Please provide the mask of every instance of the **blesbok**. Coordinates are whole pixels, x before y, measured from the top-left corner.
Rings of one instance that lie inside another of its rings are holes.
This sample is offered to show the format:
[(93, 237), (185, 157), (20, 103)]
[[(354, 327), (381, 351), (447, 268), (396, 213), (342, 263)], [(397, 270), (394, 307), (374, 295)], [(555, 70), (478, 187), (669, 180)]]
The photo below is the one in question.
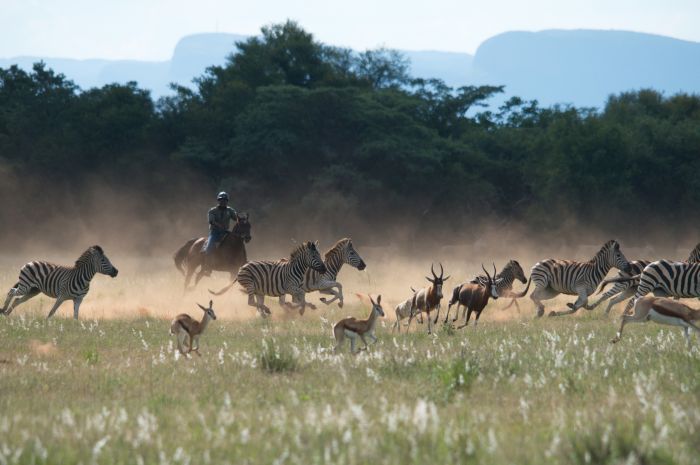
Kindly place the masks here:
[[(426, 288), (419, 289), (414, 295), (412, 299), (412, 308), (408, 323), (409, 325), (416, 314), (424, 312), (427, 314), (428, 326), (428, 333), (432, 334), (432, 324), (436, 324), (439, 317), (440, 303), (443, 296), (442, 289), (443, 283), (451, 277), (444, 277), (444, 269), (440, 263), (441, 275), (438, 277), (435, 273), (433, 265), (431, 263), (431, 272), (434, 278), (426, 277), (426, 279), (432, 284)], [(437, 311), (434, 323), (430, 316), (432, 309)]]
[(682, 327), (689, 349), (690, 347), (690, 339), (689, 330), (692, 329), (700, 334), (700, 328), (693, 322), (700, 321), (700, 310), (692, 308), (682, 303), (667, 298), (650, 296), (649, 295), (637, 299), (634, 305), (633, 314), (623, 314), (621, 318), (621, 325), (615, 337), (610, 342), (615, 343), (621, 339), (622, 332), (626, 323), (653, 321), (657, 323)]
[[(460, 329), (467, 326), (472, 313), (476, 313), (475, 321), (474, 325), (476, 326), (482, 312), (488, 303), (490, 298), (497, 299), (499, 296), (497, 285), (493, 278), (486, 270), (482, 264), (486, 279), (484, 284), (470, 282), (462, 285), (454, 290), (450, 301), (448, 307), (445, 323), (447, 323), (451, 306), (457, 303), (457, 307), (453, 322), (458, 321), (460, 305), (464, 307), (464, 324), (459, 327)], [(496, 274), (496, 268), (494, 263), (494, 277)]]
[[(185, 355), (193, 351), (200, 356), (199, 349), (199, 338), (206, 328), (210, 320), (216, 320), (216, 316), (213, 309), (213, 301), (210, 300), (208, 308), (201, 305), (197, 304), (204, 312), (201, 321), (197, 321), (187, 314), (180, 314), (175, 317), (171, 324), (170, 330), (170, 334), (176, 336), (177, 345), (181, 354)], [(189, 349), (186, 353), (183, 349), (183, 344), (186, 338), (189, 339), (188, 343)]]
[(355, 353), (355, 347), (358, 336), (364, 344), (364, 348), (358, 350), (357, 352), (368, 349), (367, 337), (371, 338), (373, 343), (377, 343), (377, 339), (374, 334), (377, 318), (384, 316), (384, 312), (381, 306), (381, 295), (378, 295), (376, 302), (369, 296), (372, 306), (368, 319), (358, 320), (354, 317), (348, 317), (340, 321), (334, 326), (333, 331), (336, 341), (335, 351), (338, 352), (344, 342), (345, 338), (349, 338), (351, 342), (351, 353)]

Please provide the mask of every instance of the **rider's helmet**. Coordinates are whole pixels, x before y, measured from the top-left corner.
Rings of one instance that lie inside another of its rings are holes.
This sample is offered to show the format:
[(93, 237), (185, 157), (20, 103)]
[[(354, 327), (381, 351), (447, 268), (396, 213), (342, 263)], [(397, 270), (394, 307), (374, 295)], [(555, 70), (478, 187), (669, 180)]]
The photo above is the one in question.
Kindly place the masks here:
[(221, 191), (217, 196), (217, 200), (229, 200), (229, 195), (225, 192)]

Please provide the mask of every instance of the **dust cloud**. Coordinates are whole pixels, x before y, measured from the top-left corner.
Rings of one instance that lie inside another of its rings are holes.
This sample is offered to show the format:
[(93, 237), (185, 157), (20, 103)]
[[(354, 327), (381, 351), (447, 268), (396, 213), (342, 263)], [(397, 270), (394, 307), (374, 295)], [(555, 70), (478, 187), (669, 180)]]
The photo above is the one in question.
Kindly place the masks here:
[[(147, 177), (128, 190), (96, 180), (88, 181), (79, 196), (69, 189), (21, 180), (0, 165), (0, 176), (5, 180), (0, 186), (0, 290), (1, 296), (15, 284), (21, 265), (34, 259), (69, 265), (89, 246), (99, 243), (120, 272), (115, 280), (98, 274), (81, 308), (81, 318), (171, 318), (182, 311), (200, 317), (196, 303), (206, 304), (213, 297), (216, 314), (225, 319), (244, 320), (258, 317), (237, 284), (224, 296), (211, 297), (206, 289), (218, 289), (231, 282), (228, 274), (214, 272), (211, 278), (204, 278), (195, 291), (183, 292), (184, 277), (175, 269), (171, 255), (190, 238), (207, 234), (206, 211), (213, 205), (216, 192), (205, 180), (186, 176), (177, 177), (166, 190), (148, 187)], [(394, 320), (394, 306), (411, 295), (411, 289), (426, 286), (431, 264), (444, 266), (445, 276), (451, 275), (444, 288), (443, 313), (453, 287), (481, 273), (482, 264), (491, 272), (493, 262), (499, 271), (510, 259), (517, 259), (527, 274), (538, 260), (553, 258), (589, 260), (610, 237), (618, 239), (628, 259), (685, 259), (700, 238), (689, 234), (671, 238), (663, 231), (602, 231), (572, 220), (565, 222), (560, 230), (543, 232), (523, 224), (495, 219), (482, 220), (456, 231), (428, 221), (396, 218), (387, 213), (382, 221), (365, 222), (358, 207), (344, 209), (339, 194), (330, 195), (319, 211), (312, 211), (305, 199), (303, 209), (295, 198), (280, 197), (278, 205), (256, 204), (255, 192), (232, 188), (232, 207), (250, 213), (253, 240), (246, 246), (249, 260), (287, 258), (296, 241), (319, 240), (323, 252), (341, 237), (350, 237), (368, 266), (363, 272), (346, 265), (340, 274), (347, 306), (369, 308), (354, 295), (360, 293), (382, 294), (387, 323)], [(529, 298), (520, 299), (521, 314), (514, 307), (501, 311), (509, 302), (504, 299), (490, 305), (483, 321), (533, 317), (535, 311)], [(54, 300), (40, 295), (15, 309), (15, 314), (29, 311), (45, 316)], [(557, 309), (574, 298), (566, 296), (545, 303), (548, 309)], [(64, 303), (57, 315), (72, 317), (72, 303)], [(285, 318), (285, 311), (272, 302), (274, 318)], [(315, 292), (306, 298), (327, 311)], [(318, 313), (308, 309), (306, 318), (316, 318)], [(340, 314), (352, 311), (331, 306)], [(516, 281), (514, 291), (525, 287)]]

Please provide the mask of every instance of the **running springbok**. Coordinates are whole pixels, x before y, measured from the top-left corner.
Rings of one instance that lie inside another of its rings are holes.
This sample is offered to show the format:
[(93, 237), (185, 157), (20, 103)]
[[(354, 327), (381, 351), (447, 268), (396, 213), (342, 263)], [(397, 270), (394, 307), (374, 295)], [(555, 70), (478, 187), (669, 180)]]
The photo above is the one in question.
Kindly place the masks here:
[[(376, 302), (369, 296), (372, 306), (371, 311), (367, 319), (359, 320), (353, 317), (348, 317), (340, 321), (334, 326), (333, 331), (336, 341), (335, 351), (338, 352), (344, 342), (346, 336), (351, 340), (351, 353), (357, 353), (362, 350), (367, 350), (369, 346), (365, 337), (369, 337), (374, 344), (378, 341), (374, 333), (375, 326), (378, 317), (385, 315), (381, 305), (381, 295), (378, 295)], [(363, 341), (365, 347), (355, 352), (356, 341), (358, 337)]]
[[(451, 277), (443, 277), (445, 271), (440, 263), (441, 273), (439, 277), (435, 274), (432, 263), (431, 265), (431, 272), (434, 278), (425, 277), (431, 284), (429, 287), (418, 290), (413, 297), (411, 315), (409, 319), (409, 326), (415, 314), (423, 312), (427, 313), (428, 327), (428, 333), (431, 334), (432, 330), (432, 324), (437, 324), (440, 308), (440, 302), (443, 296), (442, 291), (443, 283)], [(430, 313), (434, 308), (437, 312), (434, 322), (431, 320)]]
[(395, 309), (396, 321), (392, 327), (392, 331), (396, 328), (400, 333), (400, 321), (406, 318), (415, 316), (415, 311), (413, 307), (413, 296), (412, 298), (407, 299), (396, 306)]
[(700, 328), (694, 322), (700, 320), (700, 310), (692, 308), (684, 304), (667, 298), (657, 297), (648, 295), (637, 299), (634, 305), (633, 314), (623, 314), (621, 318), (621, 325), (615, 337), (611, 340), (611, 344), (620, 341), (623, 329), (626, 323), (653, 321), (657, 323), (682, 327), (689, 349), (690, 347), (690, 339), (689, 330), (692, 329), (700, 334)]
[[(216, 320), (216, 316), (213, 309), (213, 301), (210, 300), (208, 308), (201, 305), (197, 304), (204, 312), (202, 319), (198, 322), (187, 314), (180, 314), (175, 317), (171, 324), (170, 330), (170, 334), (176, 336), (178, 348), (181, 354), (185, 355), (193, 351), (200, 356), (199, 349), (199, 338), (206, 328), (210, 320)], [(184, 338), (188, 338), (189, 349), (186, 353), (183, 349)]]

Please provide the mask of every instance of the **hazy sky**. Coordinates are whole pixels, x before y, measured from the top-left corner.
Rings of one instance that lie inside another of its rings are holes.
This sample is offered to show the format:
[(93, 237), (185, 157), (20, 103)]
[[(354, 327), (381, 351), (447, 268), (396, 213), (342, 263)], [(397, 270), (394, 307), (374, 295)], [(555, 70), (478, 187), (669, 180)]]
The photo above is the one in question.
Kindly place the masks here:
[(630, 30), (660, 34), (700, 42), (700, 0), (460, 0), (433, 0), (420, 2), (407, 0), (249, 0), (245, 1), (221, 0), (0, 0), (0, 57), (23, 55), (81, 58), (120, 58), (162, 60), (169, 58), (178, 39), (187, 34), (218, 31), (245, 34), (256, 34), (262, 25), (294, 19), (323, 42), (360, 49), (384, 46), (408, 50), (436, 50), (474, 52), (480, 43), (492, 35), (511, 30), (573, 29), (578, 28)]

